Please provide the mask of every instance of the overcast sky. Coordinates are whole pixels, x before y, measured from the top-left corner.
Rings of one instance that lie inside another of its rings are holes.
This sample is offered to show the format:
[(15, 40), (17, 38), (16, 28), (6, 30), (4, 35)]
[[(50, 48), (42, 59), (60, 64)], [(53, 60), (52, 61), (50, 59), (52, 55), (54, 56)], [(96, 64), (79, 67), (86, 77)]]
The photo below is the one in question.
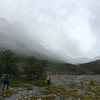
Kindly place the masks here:
[(15, 50), (24, 51), (28, 53), (29, 51), (34, 52), (40, 55), (45, 55), (51, 58), (58, 60), (60, 59), (62, 62), (79, 63), (89, 62), (90, 61), (100, 59), (100, 0), (0, 0), (0, 47), (11, 48)]

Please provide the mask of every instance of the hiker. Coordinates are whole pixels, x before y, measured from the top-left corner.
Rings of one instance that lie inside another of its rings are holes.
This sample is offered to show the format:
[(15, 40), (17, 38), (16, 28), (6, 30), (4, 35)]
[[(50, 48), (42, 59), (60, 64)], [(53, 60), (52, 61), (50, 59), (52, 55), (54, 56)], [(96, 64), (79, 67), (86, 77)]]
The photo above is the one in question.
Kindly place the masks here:
[(50, 85), (50, 76), (47, 76), (47, 84)]
[(4, 88), (6, 84), (7, 86), (7, 90), (9, 90), (9, 74), (4, 74), (1, 79), (3, 83), (2, 91), (3, 90), (4, 92)]

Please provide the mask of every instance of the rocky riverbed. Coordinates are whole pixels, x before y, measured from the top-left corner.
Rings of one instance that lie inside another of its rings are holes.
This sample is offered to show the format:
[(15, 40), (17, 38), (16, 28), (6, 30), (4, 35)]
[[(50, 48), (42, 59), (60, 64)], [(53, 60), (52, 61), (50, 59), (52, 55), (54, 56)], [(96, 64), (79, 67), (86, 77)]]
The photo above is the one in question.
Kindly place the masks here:
[(10, 88), (10, 90), (8, 91), (3, 91), (5, 92), (0, 91), (0, 100), (100, 100), (100, 76), (98, 75), (51, 75), (51, 80), (52, 84), (49, 86), (41, 87), (31, 86), (31, 89), (30, 86), (28, 87), (29, 84), (28, 83), (26, 88)]
[(100, 75), (51, 75), (52, 83), (53, 86), (56, 86), (70, 84), (78, 84), (83, 82), (84, 83), (89, 84), (92, 80), (95, 84), (96, 83), (100, 82)]

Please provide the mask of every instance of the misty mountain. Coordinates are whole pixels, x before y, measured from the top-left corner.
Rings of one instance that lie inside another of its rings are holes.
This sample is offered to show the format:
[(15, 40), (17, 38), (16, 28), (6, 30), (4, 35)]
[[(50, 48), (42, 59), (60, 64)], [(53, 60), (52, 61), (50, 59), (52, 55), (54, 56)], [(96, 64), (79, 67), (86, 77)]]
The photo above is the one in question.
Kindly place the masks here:
[(72, 59), (74, 65), (76, 62), (77, 64), (86, 63), (87, 61), (90, 62), (92, 61), (90, 59), (86, 57), (84, 57), (80, 58)]
[[(51, 52), (53, 51), (48, 50), (45, 48), (34, 39), (34, 40), (31, 41), (27, 36), (23, 35), (24, 34), (20, 29), (20, 24), (19, 26), (16, 24), (12, 25), (8, 20), (4, 18), (0, 18), (0, 49), (5, 49), (3, 50), (9, 49), (14, 51), (18, 53), (18, 54), (25, 55), (32, 55), (38, 57), (40, 59), (49, 59), (51, 61), (58, 62), (62, 62), (64, 61), (60, 59), (60, 56), (55, 53)], [(35, 38), (35, 36), (33, 37)]]

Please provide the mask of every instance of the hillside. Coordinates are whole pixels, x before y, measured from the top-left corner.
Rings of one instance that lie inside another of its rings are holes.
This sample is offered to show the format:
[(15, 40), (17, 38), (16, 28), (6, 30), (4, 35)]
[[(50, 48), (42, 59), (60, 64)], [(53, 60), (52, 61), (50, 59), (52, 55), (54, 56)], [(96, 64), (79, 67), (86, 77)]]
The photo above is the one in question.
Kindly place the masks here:
[(95, 73), (96, 74), (100, 74), (100, 60), (92, 62), (90, 62), (85, 64), (81, 64), (80, 67), (90, 71)]
[[(93, 61), (95, 62), (91, 62), (84, 64), (79, 65), (67, 64), (60, 63), (48, 62), (48, 64), (46, 66), (46, 72), (49, 74), (53, 74), (53, 75), (55, 74), (58, 75), (56, 74), (61, 75), (65, 75), (63, 74), (68, 75), (83, 75), (88, 74), (86, 75), (93, 74), (100, 74), (100, 66), (99, 68), (100, 64), (100, 61)], [(19, 59), (18, 66), (21, 68), (23, 64), (24, 63), (27, 56), (22, 56), (24, 55), (17, 54), (17, 55)], [(0, 52), (4, 50), (2, 49), (0, 49)]]
[(85, 70), (83, 66), (83, 68), (79, 66), (70, 64), (60, 64), (54, 63), (50, 63), (48, 64), (46, 69), (48, 74), (62, 75), (64, 74), (69, 75), (79, 75), (88, 74), (92, 74), (94, 73), (86, 69)]

